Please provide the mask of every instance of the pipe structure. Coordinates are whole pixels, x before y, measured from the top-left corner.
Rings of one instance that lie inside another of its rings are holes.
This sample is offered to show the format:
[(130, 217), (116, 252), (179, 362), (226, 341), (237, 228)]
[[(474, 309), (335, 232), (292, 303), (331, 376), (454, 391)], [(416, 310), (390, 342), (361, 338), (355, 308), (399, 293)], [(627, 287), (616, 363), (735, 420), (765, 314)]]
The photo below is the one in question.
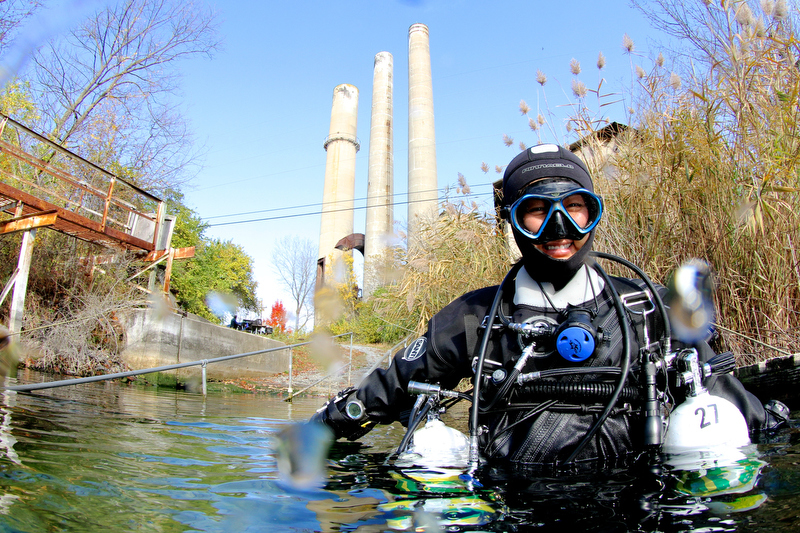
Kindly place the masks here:
[(409, 27), (409, 123), (408, 130), (409, 140), (408, 163), (408, 240), (411, 248), (422, 223), (433, 220), (437, 210), (438, 196), (432, 79), (430, 55), (429, 30), (426, 25), (418, 23)]
[(281, 346), (262, 350), (219, 357), (205, 360), (188, 362), (123, 372), (47, 382), (19, 385), (0, 386), (0, 390), (10, 390), (20, 392), (27, 392), (46, 389), (121, 378), (150, 373), (169, 371), (195, 366), (204, 366), (210, 363), (222, 362), (240, 358), (292, 348), (310, 344), (313, 342), (311, 341), (286, 346)]
[(394, 217), (393, 210), (393, 55), (388, 52), (381, 52), (375, 55), (374, 63), (368, 173), (367, 201), (364, 258), (363, 296), (367, 297), (381, 284), (380, 267), (381, 259), (392, 238)]
[(334, 249), (340, 239), (353, 233), (354, 219), (355, 170), (356, 154), (361, 147), (357, 138), (358, 88), (349, 84), (341, 84), (334, 88), (329, 134), (324, 143), (324, 147), (327, 152), (324, 186), (319, 247), (319, 257), (327, 266), (330, 261), (335, 265), (345, 252)]

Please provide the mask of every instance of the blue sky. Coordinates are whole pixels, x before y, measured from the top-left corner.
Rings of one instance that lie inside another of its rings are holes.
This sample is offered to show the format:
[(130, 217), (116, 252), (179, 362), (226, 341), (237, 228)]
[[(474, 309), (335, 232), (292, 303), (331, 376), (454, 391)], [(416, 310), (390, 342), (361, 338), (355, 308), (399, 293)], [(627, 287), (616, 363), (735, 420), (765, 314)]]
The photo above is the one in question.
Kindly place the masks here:
[[(199, 141), (208, 148), (203, 170), (185, 191), (187, 204), (211, 224), (207, 235), (238, 243), (253, 258), (259, 296), (268, 307), (277, 299), (291, 300), (276, 282), (271, 263), (275, 240), (285, 234), (318, 241), (326, 153), (322, 144), (328, 133), (333, 88), (346, 82), (359, 88), (358, 136), (362, 145), (356, 164), (356, 206), (363, 206), (366, 193), (373, 63), (375, 54), (386, 50), (394, 55), (394, 168), (396, 201), (402, 202), (407, 188), (407, 36), (410, 25), (420, 22), (429, 26), (434, 99), (439, 188), (455, 184), (459, 173), (464, 174), (479, 204), (489, 205), (489, 184), (498, 177), (493, 166), (506, 164), (519, 150), (517, 141), (535, 144), (536, 139), (518, 109), (522, 98), (533, 108), (546, 108), (536, 77), (537, 69), (547, 74), (546, 97), (553, 112), (572, 101), (570, 61), (577, 58), (583, 71), (579, 78), (590, 88), (598, 83), (597, 56), (602, 51), (608, 63), (602, 74), (610, 91), (619, 92), (630, 86), (631, 58), (622, 51), (623, 34), (629, 34), (644, 55), (655, 33), (644, 18), (623, 0), (543, 2), (448, 0), (353, 0), (346, 2), (212, 2), (222, 21), (223, 49), (211, 60), (197, 60), (183, 65), (185, 106)], [(625, 120), (621, 103), (605, 111), (612, 120)], [(364, 210), (355, 210), (355, 232), (364, 232)], [(402, 204), (395, 207), (395, 219), (404, 227), (407, 208)], [(560, 123), (556, 124), (560, 142), (571, 140)], [(502, 143), (504, 133), (516, 139), (511, 149)], [(486, 175), (479, 168), (484, 161), (493, 169)], [(633, 58), (635, 62), (647, 63), (645, 58)]]
[[(205, 153), (199, 174), (184, 190), (186, 204), (210, 224), (207, 236), (235, 242), (253, 259), (259, 297), (267, 309), (279, 298), (292, 309), (291, 297), (278, 283), (271, 263), (277, 239), (286, 235), (311, 240), (317, 247), (326, 157), (322, 142), (328, 136), (333, 88), (345, 82), (359, 88), (358, 136), (362, 147), (357, 156), (354, 231), (364, 232), (373, 65), (375, 53), (389, 51), (394, 59), (394, 180), (397, 228), (405, 229), (407, 180), (408, 27), (417, 22), (429, 27), (437, 150), (438, 184), (441, 190), (457, 183), (459, 173), (464, 175), (478, 205), (490, 209), (492, 182), (499, 178), (494, 165), (503, 166), (519, 152), (518, 141), (533, 145), (538, 140), (519, 110), (520, 100), (547, 116), (556, 135), (545, 134), (543, 141), (568, 142), (575, 140), (563, 128), (564, 107), (575, 100), (571, 90), (570, 60), (578, 60), (583, 71), (578, 77), (591, 89), (604, 77), (606, 91), (619, 94), (630, 88), (632, 67), (639, 63), (648, 69), (648, 56), (658, 53), (651, 41), (658, 36), (643, 16), (624, 0), (543, 2), (458, 0), (236, 1), (195, 0), (219, 13), (222, 47), (213, 59), (193, 59), (172, 66), (183, 74), (183, 91), (179, 103)], [(53, 0), (51, 10), (30, 23), (25, 34), (32, 44), (67, 27), (110, 0)], [(604, 108), (604, 116), (625, 123), (623, 103)], [(636, 44), (636, 55), (626, 55), (621, 44), (626, 33)], [(535, 82), (539, 69), (549, 77), (544, 90)], [(599, 73), (596, 65), (599, 52), (605, 54), (606, 68)], [(504, 134), (515, 139), (511, 148), (503, 144)], [(491, 169), (487, 175), (480, 170), (484, 161)], [(598, 108), (593, 98), (587, 98), (590, 107)]]

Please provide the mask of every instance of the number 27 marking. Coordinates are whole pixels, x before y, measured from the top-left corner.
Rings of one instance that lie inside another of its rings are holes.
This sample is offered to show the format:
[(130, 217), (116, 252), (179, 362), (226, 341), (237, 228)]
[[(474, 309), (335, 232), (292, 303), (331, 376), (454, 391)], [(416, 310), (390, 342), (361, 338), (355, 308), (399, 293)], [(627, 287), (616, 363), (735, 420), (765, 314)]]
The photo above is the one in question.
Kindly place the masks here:
[[(719, 421), (718, 410), (716, 404), (710, 404), (705, 408), (699, 406), (695, 411), (695, 415), (699, 414), (701, 416), (700, 425), (701, 429), (709, 426), (713, 423), (716, 424), (720, 422)], [(710, 420), (710, 414), (707, 421), (706, 412), (706, 408), (712, 409), (713, 409), (713, 422)]]

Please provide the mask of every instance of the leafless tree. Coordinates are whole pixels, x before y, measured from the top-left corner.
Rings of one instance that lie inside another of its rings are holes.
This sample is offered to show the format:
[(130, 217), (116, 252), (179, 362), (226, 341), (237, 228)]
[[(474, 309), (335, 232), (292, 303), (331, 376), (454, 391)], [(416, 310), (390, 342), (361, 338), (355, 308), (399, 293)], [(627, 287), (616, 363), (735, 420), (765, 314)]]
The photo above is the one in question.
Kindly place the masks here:
[(11, 0), (0, 1), (0, 53), (5, 52), (7, 46), (14, 40), (16, 31), (18, 30), (24, 20), (31, 16), (41, 5), (39, 1)]
[[(5, 89), (7, 83), (17, 76), (29, 59), (34, 49), (45, 39), (46, 32), (41, 29), (47, 25), (39, 23), (32, 24), (37, 30), (23, 30), (26, 20), (32, 18), (35, 12), (40, 10), (41, 4), (38, 0), (0, 0), (0, 89)], [(13, 111), (4, 109), (5, 114)]]
[(290, 293), (293, 299), (295, 318), (295, 332), (306, 326), (313, 313), (313, 292), (316, 278), (317, 250), (313, 242), (309, 239), (303, 239), (293, 236), (285, 236), (278, 240), (272, 258), (272, 265), (282, 284)]
[(107, 168), (113, 169), (144, 187), (161, 189), (175, 186), (187, 178), (186, 170), (198, 154), (192, 147), (192, 138), (178, 107), (179, 71), (176, 64), (179, 60), (200, 56), (210, 57), (218, 45), (215, 13), (190, 0), (123, 0), (95, 13), (75, 29), (43, 46), (34, 56), (29, 77), (42, 114), (41, 130), (50, 132), (52, 138)]

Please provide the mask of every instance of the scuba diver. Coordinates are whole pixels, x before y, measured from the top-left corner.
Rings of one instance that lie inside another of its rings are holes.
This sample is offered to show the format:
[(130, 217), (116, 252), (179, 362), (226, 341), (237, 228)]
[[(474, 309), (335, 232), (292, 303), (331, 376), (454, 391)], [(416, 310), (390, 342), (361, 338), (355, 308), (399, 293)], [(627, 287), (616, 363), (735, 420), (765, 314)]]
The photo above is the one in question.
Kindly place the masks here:
[[(506, 168), (502, 181), (503, 205), (501, 214), (510, 224), (521, 258), (499, 286), (484, 287), (457, 298), (430, 319), (426, 334), (396, 354), (388, 368), (375, 370), (358, 385), (340, 392), (310, 418), (327, 425), (337, 438), (357, 439), (378, 423), (402, 422), (408, 426), (415, 399), (409, 392), (409, 382), (425, 382), (452, 391), (464, 377), (472, 379), (471, 444), (484, 460), (515, 466), (558, 465), (595, 460), (614, 462), (637, 456), (643, 449), (660, 445), (662, 428), (670, 410), (682, 401), (681, 391), (670, 389), (663, 353), (665, 346), (680, 349), (684, 344), (672, 338), (661, 298), (667, 289), (653, 285), (637, 267), (616, 257), (638, 275), (635, 279), (608, 276), (594, 257), (615, 258), (607, 254), (591, 253), (595, 230), (603, 215), (603, 200), (595, 194), (592, 179), (586, 165), (570, 151), (553, 143), (531, 147), (515, 157)], [(750, 433), (777, 427), (788, 418), (788, 408), (776, 401), (765, 406), (732, 375), (730, 365), (719, 375), (708, 375), (702, 383), (709, 392), (728, 400), (742, 413)], [(704, 339), (691, 344), (702, 366), (716, 355)]]

